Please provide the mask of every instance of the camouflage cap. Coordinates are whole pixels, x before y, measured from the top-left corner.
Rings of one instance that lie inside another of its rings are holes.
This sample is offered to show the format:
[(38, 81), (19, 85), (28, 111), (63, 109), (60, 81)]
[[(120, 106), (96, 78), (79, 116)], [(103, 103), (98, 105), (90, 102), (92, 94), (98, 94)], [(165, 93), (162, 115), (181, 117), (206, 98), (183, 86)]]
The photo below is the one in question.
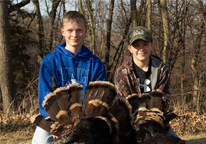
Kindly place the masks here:
[(130, 45), (136, 40), (141, 39), (145, 41), (150, 43), (151, 41), (151, 33), (147, 28), (140, 26), (138, 26), (134, 28), (130, 31), (129, 36), (129, 45)]

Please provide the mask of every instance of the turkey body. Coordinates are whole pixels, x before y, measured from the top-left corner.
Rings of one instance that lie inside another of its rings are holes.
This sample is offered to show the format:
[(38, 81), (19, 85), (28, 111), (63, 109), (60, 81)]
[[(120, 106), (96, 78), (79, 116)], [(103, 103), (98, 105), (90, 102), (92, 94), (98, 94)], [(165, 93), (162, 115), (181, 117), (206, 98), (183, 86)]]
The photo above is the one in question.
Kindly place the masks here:
[(112, 137), (110, 133), (110, 130), (106, 122), (103, 120), (99, 118), (88, 118), (84, 119), (80, 119), (82, 120), (76, 125), (76, 127), (70, 130), (70, 133), (68, 133), (63, 136), (63, 135), (58, 139), (53, 142), (53, 144), (61, 144), (63, 143), (68, 144), (76, 142), (76, 143), (95, 144), (112, 144)]

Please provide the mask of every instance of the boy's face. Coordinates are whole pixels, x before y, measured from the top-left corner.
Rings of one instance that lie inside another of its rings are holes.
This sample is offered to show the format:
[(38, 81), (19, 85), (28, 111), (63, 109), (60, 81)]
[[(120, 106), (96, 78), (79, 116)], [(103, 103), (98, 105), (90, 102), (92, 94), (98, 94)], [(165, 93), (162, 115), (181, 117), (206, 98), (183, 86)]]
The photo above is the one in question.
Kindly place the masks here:
[(75, 48), (79, 50), (81, 49), (83, 43), (86, 36), (87, 30), (84, 23), (82, 22), (77, 23), (76, 21), (68, 21), (64, 23), (62, 29), (61, 27), (61, 32), (64, 37), (66, 41), (67, 46), (65, 47), (70, 48)]
[(134, 41), (131, 46), (129, 45), (128, 44), (128, 48), (130, 52), (131, 53), (132, 53), (134, 60), (135, 61), (141, 62), (145, 62), (149, 60), (149, 57), (151, 53), (153, 47), (153, 43), (149, 42), (151, 43), (149, 43), (143, 40), (139, 39), (135, 41)]

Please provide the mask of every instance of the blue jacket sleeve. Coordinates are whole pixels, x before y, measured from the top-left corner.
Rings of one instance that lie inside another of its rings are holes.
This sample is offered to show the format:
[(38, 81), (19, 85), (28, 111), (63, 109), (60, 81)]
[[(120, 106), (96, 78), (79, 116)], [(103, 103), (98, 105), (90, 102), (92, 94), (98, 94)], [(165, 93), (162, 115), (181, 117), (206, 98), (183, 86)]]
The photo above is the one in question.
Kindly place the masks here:
[(48, 115), (46, 111), (45, 110), (42, 105), (45, 97), (48, 93), (52, 92), (51, 85), (51, 72), (48, 67), (47, 67), (43, 64), (41, 64), (39, 75), (39, 86), (38, 84), (39, 88), (38, 86), (39, 102), (39, 111), (44, 117), (44, 118), (48, 117)]
[(105, 67), (103, 63), (101, 63), (98, 68), (95, 74), (94, 81), (105, 81), (106, 79), (106, 72)]

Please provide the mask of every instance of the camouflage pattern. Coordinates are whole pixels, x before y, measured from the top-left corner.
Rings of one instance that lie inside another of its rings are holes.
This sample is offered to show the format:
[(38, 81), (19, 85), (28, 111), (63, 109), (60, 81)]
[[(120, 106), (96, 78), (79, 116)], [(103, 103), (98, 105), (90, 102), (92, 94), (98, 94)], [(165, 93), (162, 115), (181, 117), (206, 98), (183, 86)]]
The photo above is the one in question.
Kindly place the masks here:
[(141, 26), (138, 26), (134, 28), (130, 31), (129, 36), (129, 45), (131, 45), (135, 40), (140, 39), (141, 39), (149, 43), (150, 43), (152, 38), (151, 37), (151, 32), (147, 29), (146, 28)]
[[(127, 96), (135, 93), (139, 95), (141, 95), (140, 87), (139, 86), (136, 75), (135, 75), (133, 66), (132, 57), (133, 56), (128, 56), (126, 57), (125, 57), (124, 61), (120, 67), (118, 67), (115, 73), (114, 78), (114, 83), (117, 90), (118, 96), (122, 96), (127, 97)], [(158, 74), (157, 75), (159, 76), (156, 84), (155, 89), (159, 89), (165, 93), (163, 101), (164, 101), (164, 106), (162, 111), (167, 111), (169, 107), (170, 89), (170, 76), (169, 67), (168, 67), (162, 62), (158, 65), (157, 66), (158, 70)], [(156, 63), (153, 61), (152, 61), (152, 63)], [(151, 65), (153, 66), (155, 64)], [(151, 74), (152, 76), (152, 71)], [(155, 59), (154, 57), (153, 59)], [(152, 80), (151, 81), (152, 83)]]

